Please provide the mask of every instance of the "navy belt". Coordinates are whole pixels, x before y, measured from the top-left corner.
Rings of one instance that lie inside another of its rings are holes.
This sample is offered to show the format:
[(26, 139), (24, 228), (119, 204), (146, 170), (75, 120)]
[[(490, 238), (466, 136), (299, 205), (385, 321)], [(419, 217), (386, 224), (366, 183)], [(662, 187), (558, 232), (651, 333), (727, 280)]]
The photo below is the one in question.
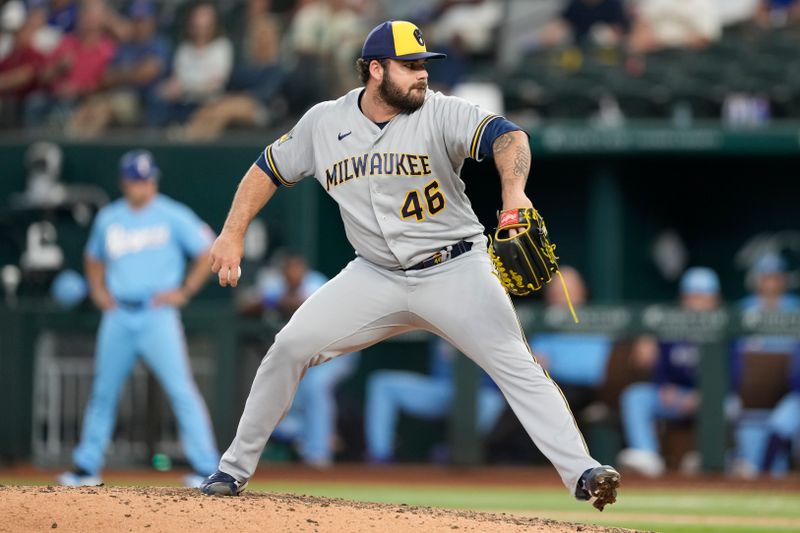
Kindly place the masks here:
[(144, 300), (129, 300), (117, 299), (116, 302), (120, 307), (127, 310), (136, 311), (144, 309), (147, 306), (148, 302)]
[(428, 258), (404, 270), (407, 271), (424, 269), (439, 264), (456, 257), (468, 251), (473, 247), (473, 243), (465, 240), (463, 240), (453, 245), (451, 245), (437, 252)]

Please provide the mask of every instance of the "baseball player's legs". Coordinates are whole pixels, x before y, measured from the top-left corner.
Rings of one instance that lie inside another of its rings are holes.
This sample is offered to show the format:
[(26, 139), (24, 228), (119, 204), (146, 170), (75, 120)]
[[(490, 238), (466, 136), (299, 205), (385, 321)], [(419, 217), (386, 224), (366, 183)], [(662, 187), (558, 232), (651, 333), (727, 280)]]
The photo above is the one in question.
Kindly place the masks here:
[(792, 392), (783, 397), (769, 415), (768, 424), (768, 432), (764, 451), (757, 466), (764, 472), (768, 472), (777, 475), (785, 474), (787, 470), (792, 441), (796, 436), (800, 435), (800, 393)]
[(421, 418), (434, 419), (443, 417), (448, 411), (452, 400), (453, 388), (452, 382), (447, 379), (439, 379), (413, 372), (384, 370), (376, 372), (368, 378), (365, 412), (365, 431), (367, 450), (370, 459), (377, 462), (388, 461), (393, 457), (396, 425), (400, 412), (405, 412)]
[[(626, 388), (622, 393), (620, 399), (621, 412), (626, 439), (630, 447), (655, 453), (659, 452), (659, 446), (655, 424), (658, 419), (679, 420), (686, 416), (676, 407), (665, 405), (660, 401), (657, 385), (651, 383), (635, 383)], [(690, 394), (690, 389), (681, 388), (678, 393), (682, 396)]]
[(104, 313), (98, 332), (95, 354), (95, 372), (90, 399), (85, 411), (80, 444), (74, 451), (73, 458), (75, 466), (96, 475), (103, 467), (103, 456), (114, 429), (118, 399), (124, 384), (131, 372), (136, 360), (135, 335), (130, 316), (123, 310), (115, 310)]
[(658, 403), (658, 393), (657, 386), (652, 383), (636, 383), (625, 388), (620, 397), (620, 405), (624, 431), (628, 447), (654, 453), (659, 453), (659, 448), (655, 425), (655, 415)]
[(137, 348), (165, 391), (176, 418), (180, 437), (188, 460), (196, 472), (203, 475), (209, 475), (215, 471), (219, 457), (211, 426), (210, 418), (206, 406), (193, 378), (179, 313), (173, 308), (163, 307), (149, 311), (142, 327)]
[(416, 272), (418, 288), (410, 296), (410, 310), (428, 323), (430, 329), (450, 342), (484, 369), (496, 383), (532, 440), (557, 469), (566, 487), (573, 493), (582, 472), (600, 465), (589, 454), (569, 407), (557, 386), (534, 360), (519, 325), (515, 310), (500, 283), (493, 274), (488, 254), (479, 249), (437, 266)]
[(775, 407), (770, 415), (769, 420), (770, 430), (774, 433), (785, 439), (791, 439), (800, 432), (800, 392), (792, 392), (783, 397)]
[(407, 311), (407, 293), (402, 277), (380, 269), (359, 258), (350, 263), (343, 271), (317, 291), (296, 311), (287, 325), (279, 332), (258, 369), (233, 441), (220, 462), (219, 469), (240, 481), (248, 480), (255, 470), (259, 459), (268, 438), (290, 407), (298, 385), (306, 369), (342, 354), (362, 349), (386, 338), (409, 330), (410, 317)]

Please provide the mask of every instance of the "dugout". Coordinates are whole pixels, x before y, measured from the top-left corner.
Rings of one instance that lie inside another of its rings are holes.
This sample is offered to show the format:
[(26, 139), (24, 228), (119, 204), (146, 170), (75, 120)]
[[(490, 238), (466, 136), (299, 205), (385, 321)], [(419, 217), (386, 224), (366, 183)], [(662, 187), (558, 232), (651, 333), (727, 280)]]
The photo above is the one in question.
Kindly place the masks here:
[[(796, 268), (800, 254), (800, 223), (794, 203), (800, 188), (793, 175), (800, 158), (800, 128), (791, 124), (756, 130), (728, 130), (701, 124), (683, 130), (640, 124), (618, 129), (597, 129), (569, 123), (531, 129), (533, 160), (528, 192), (544, 216), (563, 263), (574, 265), (586, 275), (594, 303), (629, 307), (632, 303), (673, 301), (677, 285), (653, 260), (653, 249), (668, 229), (680, 238), (688, 263), (710, 266), (719, 272), (726, 301), (733, 302), (745, 294), (744, 275), (748, 257), (765, 244), (779, 247)], [(32, 448), (34, 354), (40, 328), (61, 320), (97, 320), (89, 308), (81, 318), (56, 313), (44, 299), (50, 278), (46, 272), (25, 277), (16, 307), (3, 303), (0, 331), (0, 398), (6, 407), (0, 437), (0, 455), (8, 459), (29, 458)], [(221, 226), (239, 178), (264, 146), (250, 139), (205, 145), (145, 143), (154, 153), (163, 172), (162, 191), (188, 204), (217, 230)], [(303, 252), (314, 267), (332, 276), (352, 257), (335, 206), (310, 179), (289, 191), (281, 191), (260, 218), (264, 220), (271, 251), (288, 245)], [(8, 199), (25, 188), (24, 151), (30, 143), (17, 139), (0, 143), (0, 199), (0, 265), (17, 264), (29, 243), (27, 231), (34, 222), (49, 221), (57, 230), (55, 242), (64, 253), (65, 266), (80, 269), (81, 252), (89, 230), (68, 210), (12, 210)], [(53, 139), (64, 149), (63, 182), (94, 184), (116, 198), (116, 169), (119, 156), (134, 145), (123, 140), (106, 143), (75, 143)], [(480, 163), (468, 162), (463, 172), (472, 204), (485, 226), (492, 226), (499, 201), (499, 186), (491, 160)], [(235, 322), (229, 293), (210, 284), (184, 314), (188, 330), (204, 328), (203, 306), (228, 310), (231, 325)], [(219, 347), (208, 348), (221, 360), (224, 355), (232, 366), (216, 367), (212, 387), (235, 386), (237, 354), (232, 352), (234, 328), (212, 334)], [(220, 442), (228, 441), (235, 425), (235, 401), (217, 390), (212, 408)], [(720, 448), (715, 427), (704, 430), (714, 449)], [(470, 463), (476, 456), (473, 449), (459, 459)], [(706, 465), (718, 469), (721, 456)], [(454, 419), (453, 429), (469, 418)], [(458, 389), (469, 398), (469, 386)], [(261, 136), (271, 140), (279, 131)], [(526, 326), (540, 327), (534, 318)], [(709, 412), (708, 421), (718, 417)]]

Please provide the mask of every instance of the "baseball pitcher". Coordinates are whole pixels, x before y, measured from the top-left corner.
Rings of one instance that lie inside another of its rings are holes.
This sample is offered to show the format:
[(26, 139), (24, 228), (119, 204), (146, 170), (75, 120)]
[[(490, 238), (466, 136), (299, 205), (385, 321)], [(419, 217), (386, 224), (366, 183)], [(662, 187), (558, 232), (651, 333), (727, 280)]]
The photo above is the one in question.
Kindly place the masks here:
[[(499, 220), (506, 244), (520, 234), (532, 243), (541, 241), (527, 232), (540, 220), (524, 190), (531, 162), (528, 137), (517, 125), (461, 100), (428, 90), (425, 62), (445, 55), (428, 51), (420, 29), (406, 21), (385, 21), (367, 36), (358, 65), (364, 87), (312, 107), (289, 132), (267, 147), (241, 180), (226, 222), (211, 251), (212, 268), (222, 286), (236, 286), (245, 232), (251, 220), (280, 187), (291, 187), (306, 176), (313, 176), (338, 204), (348, 238), (357, 257), (300, 307), (276, 338), (259, 367), (233, 442), (220, 460), (219, 469), (200, 486), (204, 494), (236, 495), (244, 489), (272, 432), (288, 410), (300, 380), (308, 368), (407, 331), (422, 329), (444, 338), (482, 367), (495, 381), (532, 439), (557, 469), (568, 490), (578, 499), (589, 500), (599, 509), (614, 502), (621, 475), (591, 458), (562, 393), (532, 356), (506, 290), (540, 286), (516, 265), (503, 267), (497, 254), (489, 255), (483, 229), (471, 207), (459, 174), (465, 159), (493, 156), (501, 178), (503, 211)], [(544, 247), (540, 257), (552, 256), (552, 248)]]

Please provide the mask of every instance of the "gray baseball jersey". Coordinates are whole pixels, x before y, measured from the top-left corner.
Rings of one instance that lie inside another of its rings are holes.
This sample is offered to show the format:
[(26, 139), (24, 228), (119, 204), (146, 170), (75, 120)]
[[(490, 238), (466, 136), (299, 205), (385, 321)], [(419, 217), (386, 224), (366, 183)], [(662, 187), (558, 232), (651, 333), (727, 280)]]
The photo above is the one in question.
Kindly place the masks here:
[(472, 209), (459, 174), (466, 157), (477, 158), (482, 133), (489, 122), (497, 117), (464, 100), (428, 90), (424, 105), (415, 113), (397, 115), (382, 129), (363, 115), (357, 102), (362, 89), (355, 89), (336, 101), (320, 103), (307, 112), (292, 131), (267, 148), (265, 157), (272, 171), (284, 185), (290, 186), (312, 174), (339, 205), (347, 236), (358, 255), (386, 268), (407, 268), (445, 247), (465, 239), (472, 241), (483, 239), (483, 229)]
[[(444, 338), (482, 367), (495, 381), (533, 441), (557, 468), (566, 487), (573, 493), (581, 473), (600, 464), (590, 457), (561, 391), (533, 358), (508, 295), (495, 275), (485, 245), (483, 230), (470, 206), (458, 174), (466, 157), (477, 158), (482, 133), (495, 116), (461, 100), (428, 91), (423, 106), (412, 114), (399, 114), (381, 129), (362, 114), (358, 105), (360, 88), (333, 102), (325, 102), (310, 109), (293, 130), (265, 149), (264, 159), (268, 172), (287, 187), (312, 174), (339, 204), (347, 235), (359, 255), (299, 308), (278, 335), (259, 366), (233, 442), (220, 460), (220, 470), (243, 482), (253, 475), (267, 439), (290, 407), (298, 384), (307, 368), (407, 331), (423, 329)], [(468, 251), (409, 270), (421, 261), (465, 238), (474, 244)]]

